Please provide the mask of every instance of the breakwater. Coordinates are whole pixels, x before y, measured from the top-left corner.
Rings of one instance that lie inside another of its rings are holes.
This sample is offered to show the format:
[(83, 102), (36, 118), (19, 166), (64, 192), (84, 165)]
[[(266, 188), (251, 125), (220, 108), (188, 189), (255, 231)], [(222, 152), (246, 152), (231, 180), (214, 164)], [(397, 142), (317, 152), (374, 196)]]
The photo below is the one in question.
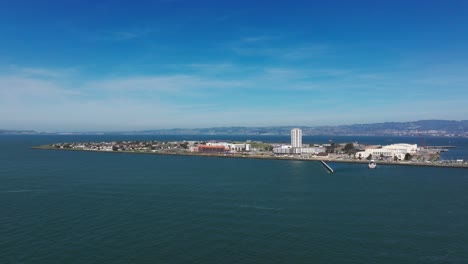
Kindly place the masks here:
[(331, 173), (334, 173), (334, 171), (327, 163), (322, 160), (320, 160), (320, 161), (325, 168)]

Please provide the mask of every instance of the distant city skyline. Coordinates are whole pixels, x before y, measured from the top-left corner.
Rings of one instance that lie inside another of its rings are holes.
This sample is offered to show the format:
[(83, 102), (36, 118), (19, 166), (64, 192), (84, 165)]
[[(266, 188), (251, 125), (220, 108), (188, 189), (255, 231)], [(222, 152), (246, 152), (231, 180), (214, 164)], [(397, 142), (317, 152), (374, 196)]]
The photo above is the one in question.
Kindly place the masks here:
[(236, 126), (308, 126), (362, 124), (392, 121), (409, 121), (429, 119), (464, 120), (468, 115), (468, 1), (328, 1), (324, 3), (280, 1), (205, 1), (163, 0), (139, 4), (110, 1), (89, 2), (75, 1), (17, 1), (0, 2), (0, 129), (32, 129), (42, 131), (109, 131)]

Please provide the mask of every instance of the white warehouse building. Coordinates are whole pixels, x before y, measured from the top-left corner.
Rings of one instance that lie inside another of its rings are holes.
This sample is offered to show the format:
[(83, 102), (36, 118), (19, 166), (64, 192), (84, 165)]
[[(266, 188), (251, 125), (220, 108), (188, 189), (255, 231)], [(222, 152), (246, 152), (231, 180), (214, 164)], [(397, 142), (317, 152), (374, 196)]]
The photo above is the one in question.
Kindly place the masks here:
[(313, 154), (315, 155), (319, 153), (323, 153), (326, 152), (326, 148), (322, 147), (304, 147), (302, 148), (301, 149), (301, 153), (306, 154)]
[(278, 154), (293, 154), (291, 145), (281, 145), (283, 146), (278, 146), (273, 148), (273, 153)]
[(385, 157), (396, 157), (401, 160), (403, 160), (404, 159), (406, 154), (408, 153), (412, 155), (416, 153), (418, 150), (417, 144), (409, 144), (402, 143), (398, 144), (395, 144), (384, 146), (380, 148), (373, 148), (365, 149), (364, 151), (358, 152), (355, 155), (356, 158), (360, 157), (363, 158), (367, 158), (371, 154), (373, 158), (377, 158), (382, 156)]
[(310, 147), (294, 148), (290, 145), (280, 145), (282, 146), (277, 146), (273, 148), (273, 153), (278, 154), (306, 154), (315, 155), (319, 153), (325, 152), (327, 150), (323, 147)]

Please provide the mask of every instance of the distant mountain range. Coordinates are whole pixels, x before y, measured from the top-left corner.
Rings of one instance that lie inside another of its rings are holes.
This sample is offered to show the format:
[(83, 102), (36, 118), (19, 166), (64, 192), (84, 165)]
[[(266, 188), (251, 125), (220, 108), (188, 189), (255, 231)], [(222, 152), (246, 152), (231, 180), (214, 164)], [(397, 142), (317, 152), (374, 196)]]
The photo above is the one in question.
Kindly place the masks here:
[(40, 134), (36, 131), (32, 130), (8, 130), (0, 129), (0, 135), (5, 134)]
[[(319, 126), (315, 127), (299, 126), (302, 130), (304, 135), (333, 135), (337, 136), (341, 135), (360, 136), (381, 136), (385, 135), (392, 136), (435, 136), (468, 137), (468, 120), (457, 121), (443, 120), (423, 120), (411, 122), (391, 122), (368, 124), (340, 125), (341, 126)], [(273, 126), (271, 127), (223, 127), (186, 129), (182, 128), (152, 130), (121, 132), (106, 132), (66, 133), (69, 134), (132, 134), (155, 135), (289, 135), (293, 126)], [(0, 130), (0, 134), (45, 134), (30, 130)], [(64, 134), (62, 133), (46, 133), (49, 134)]]
[[(411, 122), (391, 122), (368, 124), (361, 124), (334, 126), (319, 126), (315, 127), (301, 126), (297, 126), (303, 130), (303, 135), (354, 135), (365, 136), (390, 135), (413, 136), (423, 135), (434, 136), (468, 136), (468, 120), (457, 121), (441, 120), (422, 120)], [(272, 127), (221, 127), (193, 129), (180, 129), (182, 128), (156, 130), (138, 131), (139, 133), (148, 134), (173, 135), (188, 135), (192, 134), (215, 135), (289, 135), (293, 126), (274, 126)]]

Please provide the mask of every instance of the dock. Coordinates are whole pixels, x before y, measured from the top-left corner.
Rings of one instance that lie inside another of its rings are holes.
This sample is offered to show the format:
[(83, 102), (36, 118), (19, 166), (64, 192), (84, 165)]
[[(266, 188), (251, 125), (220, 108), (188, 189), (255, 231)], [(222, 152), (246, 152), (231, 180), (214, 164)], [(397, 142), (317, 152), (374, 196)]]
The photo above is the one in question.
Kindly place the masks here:
[(324, 165), (324, 166), (330, 173), (334, 173), (334, 171), (327, 163), (322, 160), (319, 161)]

